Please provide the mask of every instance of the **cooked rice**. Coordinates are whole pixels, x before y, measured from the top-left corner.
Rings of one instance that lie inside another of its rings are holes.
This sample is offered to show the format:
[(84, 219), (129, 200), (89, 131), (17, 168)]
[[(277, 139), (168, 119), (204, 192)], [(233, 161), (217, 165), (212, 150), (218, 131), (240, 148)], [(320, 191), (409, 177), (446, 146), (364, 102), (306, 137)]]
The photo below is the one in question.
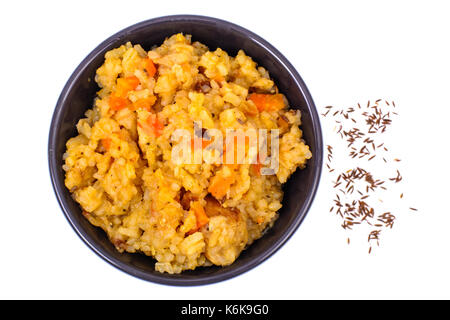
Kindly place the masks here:
[[(101, 89), (98, 93), (93, 106), (77, 124), (78, 135), (67, 142), (67, 150), (64, 155), (66, 176), (65, 184), (81, 207), (83, 214), (90, 223), (103, 229), (119, 252), (141, 252), (156, 259), (155, 269), (161, 272), (177, 273), (200, 266), (225, 266), (234, 262), (242, 251), (272, 226), (282, 205), (283, 192), (280, 187), (298, 167), (303, 168), (312, 154), (302, 138), (300, 126), (300, 111), (289, 110), (286, 98), (280, 110), (259, 110), (248, 92), (278, 94), (278, 90), (264, 68), (259, 66), (241, 50), (233, 58), (219, 48), (213, 52), (199, 42), (191, 42), (191, 35), (176, 34), (165, 40), (163, 44), (147, 52), (141, 46), (128, 43), (106, 53), (104, 63), (97, 71), (95, 79)], [(201, 121), (204, 129), (217, 128), (224, 133), (227, 128), (279, 129), (279, 169), (276, 175), (261, 175), (256, 164), (243, 164), (232, 166), (217, 164), (177, 164), (172, 161), (173, 134), (176, 129), (185, 129), (194, 134), (194, 121)], [(211, 182), (216, 176), (222, 178), (216, 187)], [(156, 75), (152, 69), (152, 62), (157, 67)], [(124, 83), (133, 87), (124, 91)]]

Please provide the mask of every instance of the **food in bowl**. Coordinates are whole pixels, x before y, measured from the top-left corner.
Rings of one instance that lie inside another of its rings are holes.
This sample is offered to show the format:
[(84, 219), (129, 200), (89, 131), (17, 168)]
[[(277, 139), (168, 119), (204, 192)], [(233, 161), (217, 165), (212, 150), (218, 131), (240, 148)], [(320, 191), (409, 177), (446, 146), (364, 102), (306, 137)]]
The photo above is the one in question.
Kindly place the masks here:
[[(176, 273), (202, 266), (226, 266), (232, 264), (244, 249), (260, 238), (275, 222), (282, 204), (282, 185), (297, 168), (303, 168), (312, 155), (302, 136), (300, 112), (289, 108), (288, 102), (263, 67), (259, 66), (241, 50), (233, 58), (219, 48), (213, 51), (199, 42), (192, 42), (190, 35), (176, 34), (166, 39), (162, 45), (147, 51), (137, 44), (127, 43), (106, 53), (103, 65), (97, 69), (95, 80), (100, 87), (93, 106), (77, 124), (78, 135), (68, 140), (64, 156), (65, 184), (91, 224), (103, 229), (119, 252), (141, 252), (156, 259), (155, 268), (158, 272)], [(270, 130), (269, 137), (263, 134)]]

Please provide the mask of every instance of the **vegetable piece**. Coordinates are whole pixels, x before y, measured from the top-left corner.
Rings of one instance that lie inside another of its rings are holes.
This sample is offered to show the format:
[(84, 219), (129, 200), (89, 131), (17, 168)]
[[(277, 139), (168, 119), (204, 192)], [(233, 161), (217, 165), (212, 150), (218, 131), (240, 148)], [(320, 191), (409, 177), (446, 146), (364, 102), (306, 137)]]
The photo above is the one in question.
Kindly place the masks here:
[(116, 95), (120, 97), (126, 97), (129, 91), (135, 90), (139, 85), (140, 81), (139, 80), (136, 76), (129, 76), (131, 77), (122, 78), (118, 78), (117, 81), (116, 91)]
[(129, 102), (129, 100), (116, 95), (117, 94), (113, 93), (110, 96), (110, 97), (108, 102), (111, 109), (115, 111), (118, 111), (128, 106)]
[(138, 122), (138, 126), (142, 128), (144, 132), (148, 135), (154, 135), (158, 137), (162, 134), (164, 127), (164, 125), (160, 122), (159, 121), (156, 115), (156, 114), (151, 113), (148, 117), (144, 122), (140, 121)]
[(252, 170), (254, 174), (254, 175), (259, 176), (261, 175), (261, 172), (262, 164), (258, 162), (259, 163), (253, 164), (252, 165)]
[(115, 92), (111, 93), (109, 100), (109, 104), (112, 110), (117, 111), (129, 106), (131, 102), (127, 98), (128, 92), (136, 89), (139, 84), (139, 79), (134, 76), (123, 78), (117, 79), (117, 84)]
[(227, 193), (231, 186), (236, 180), (236, 173), (231, 166), (224, 165), (221, 170), (218, 171), (214, 177), (210, 180), (210, 184), (208, 190), (208, 192), (212, 194), (216, 199), (223, 199)]
[(151, 59), (149, 58), (148, 57), (145, 61), (145, 64), (144, 68), (146, 71), (149, 77), (153, 77), (156, 73), (157, 70), (155, 65)]
[(203, 149), (207, 147), (213, 142), (211, 138), (211, 140), (202, 139), (202, 147)]
[(126, 77), (125, 80), (126, 82), (128, 87), (132, 89), (130, 90), (135, 90), (139, 85), (140, 84), (140, 80), (135, 76), (129, 76), (131, 77)]
[(273, 111), (277, 111), (284, 108), (285, 106), (283, 96), (282, 94), (264, 94), (254, 93), (249, 95), (249, 100), (253, 101), (257, 108), (259, 112), (266, 111), (270, 112)]
[(224, 81), (225, 79), (221, 74), (217, 74), (213, 79), (214, 80), (218, 83)]
[(133, 110), (142, 109), (144, 109), (150, 112), (151, 111), (151, 107), (155, 104), (156, 100), (156, 98), (155, 96), (151, 96), (147, 98), (140, 99), (133, 103)]
[[(201, 146), (203, 150), (205, 148), (212, 143), (212, 140), (208, 140), (201, 138)], [(194, 149), (195, 147), (195, 139), (192, 138), (191, 141), (191, 148)]]
[(105, 139), (101, 139), (101, 143), (103, 147), (105, 150), (109, 150), (111, 146), (112, 139), (110, 138), (103, 138)]
[(187, 233), (188, 235), (192, 234), (196, 232), (205, 225), (209, 222), (209, 217), (207, 216), (203, 207), (199, 201), (192, 201), (190, 207), (193, 211), (196, 217), (196, 227), (192, 229)]
[(205, 225), (209, 222), (209, 217), (207, 216), (203, 207), (200, 203), (199, 201), (195, 201), (191, 203), (191, 207), (193, 210), (196, 216), (197, 222), (197, 228), (199, 229)]
[(164, 127), (164, 126), (158, 119), (155, 114), (155, 117), (152, 123), (154, 133), (157, 137), (161, 135), (163, 131)]
[(251, 165), (252, 171), (256, 176), (261, 176), (261, 169), (263, 166), (262, 162), (265, 160), (260, 158), (262, 158), (260, 154), (258, 154), (257, 157), (257, 163)]

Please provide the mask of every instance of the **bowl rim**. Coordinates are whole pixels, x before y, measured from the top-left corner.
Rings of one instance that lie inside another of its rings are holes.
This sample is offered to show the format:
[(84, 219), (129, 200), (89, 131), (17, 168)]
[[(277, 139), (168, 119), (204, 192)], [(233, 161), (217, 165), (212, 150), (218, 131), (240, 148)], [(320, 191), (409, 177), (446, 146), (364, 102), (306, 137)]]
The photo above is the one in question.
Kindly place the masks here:
[[(117, 32), (102, 42), (85, 57), (73, 72), (67, 81), (56, 103), (50, 127), (48, 142), (48, 162), (52, 186), (60, 207), (72, 228), (85, 244), (100, 257), (114, 267), (137, 278), (159, 284), (178, 286), (192, 286), (216, 283), (238, 276), (250, 270), (265, 261), (283, 246), (292, 236), (303, 221), (309, 210), (316, 195), (322, 171), (323, 157), (323, 141), (319, 115), (311, 95), (303, 80), (294, 67), (283, 54), (268, 42), (251, 31), (233, 23), (213, 17), (198, 15), (181, 14), (157, 17), (139, 22)], [(214, 275), (202, 275), (197, 278), (171, 278), (164, 274), (159, 275), (146, 273), (126, 263), (108, 255), (87, 234), (75, 219), (74, 213), (70, 211), (65, 200), (61, 194), (66, 191), (64, 184), (60, 184), (57, 178), (57, 164), (54, 149), (57, 138), (57, 130), (62, 114), (62, 108), (74, 84), (85, 67), (91, 63), (106, 46), (120, 38), (123, 38), (137, 30), (146, 27), (150, 28), (154, 24), (171, 21), (203, 22), (232, 28), (250, 38), (265, 50), (270, 52), (284, 68), (300, 90), (311, 113), (313, 128), (313, 134), (316, 140), (316, 147), (313, 155), (317, 161), (313, 173), (312, 187), (305, 200), (303, 207), (297, 214), (294, 221), (280, 237), (264, 252), (247, 263), (223, 273)]]

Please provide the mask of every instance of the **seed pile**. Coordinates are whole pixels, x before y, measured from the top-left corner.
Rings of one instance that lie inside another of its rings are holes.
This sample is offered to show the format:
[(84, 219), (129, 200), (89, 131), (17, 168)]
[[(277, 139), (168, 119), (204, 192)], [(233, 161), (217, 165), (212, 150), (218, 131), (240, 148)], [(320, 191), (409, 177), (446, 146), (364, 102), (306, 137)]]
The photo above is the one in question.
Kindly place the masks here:
[[(342, 220), (341, 226), (346, 230), (351, 230), (364, 224), (368, 229), (367, 240), (369, 244), (369, 253), (371, 253), (373, 244), (379, 245), (380, 237), (382, 231), (393, 228), (396, 218), (394, 213), (380, 205), (383, 201), (383, 192), (387, 191), (392, 184), (400, 183), (403, 179), (400, 171), (396, 167), (401, 160), (397, 158), (390, 158), (391, 153), (385, 143), (384, 135), (394, 119), (397, 115), (395, 102), (379, 99), (372, 103), (370, 101), (364, 106), (358, 103), (356, 107), (340, 109), (332, 106), (327, 106), (322, 116), (333, 121), (338, 136), (337, 140), (343, 142), (338, 145), (343, 156), (338, 161), (334, 161), (334, 148), (331, 144), (327, 145), (326, 166), (332, 178), (332, 188), (336, 191), (330, 211), (339, 216)], [(377, 161), (381, 163), (389, 172), (385, 174), (377, 171), (377, 175), (371, 173), (367, 167)], [(352, 165), (351, 169), (339, 170), (337, 165)], [(404, 198), (402, 192), (398, 199)], [(346, 238), (349, 245), (351, 238)], [(414, 211), (418, 209), (408, 208)]]

